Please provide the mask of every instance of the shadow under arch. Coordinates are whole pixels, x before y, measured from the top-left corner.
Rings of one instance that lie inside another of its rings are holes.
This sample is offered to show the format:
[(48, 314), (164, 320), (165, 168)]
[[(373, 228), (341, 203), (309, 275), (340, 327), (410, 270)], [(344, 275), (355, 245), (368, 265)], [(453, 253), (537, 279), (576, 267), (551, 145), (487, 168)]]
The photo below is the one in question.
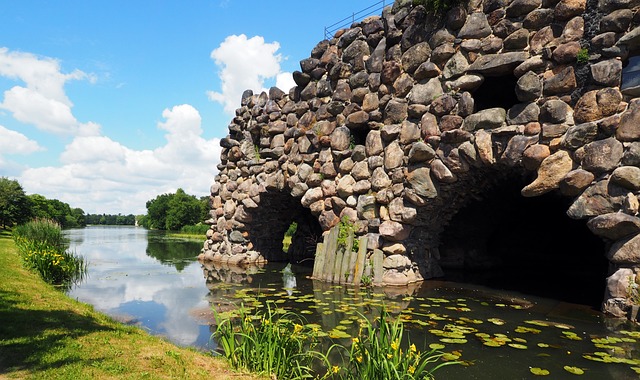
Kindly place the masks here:
[(498, 289), (510, 290), (600, 308), (609, 263), (605, 256), (605, 243), (590, 232), (584, 220), (574, 220), (565, 215), (572, 199), (555, 192), (529, 198), (521, 196), (520, 191), (527, 183), (523, 175), (509, 175), (498, 184), (487, 189), (474, 200), (461, 207), (445, 225), (439, 236), (439, 262), (447, 280), (482, 285)]
[[(300, 263), (313, 265), (316, 243), (321, 241), (322, 231), (317, 217), (313, 215), (309, 209), (301, 205), (300, 198), (293, 197), (286, 189), (281, 191), (273, 190), (260, 194), (260, 205), (251, 211), (252, 223), (247, 225), (248, 238), (254, 249), (262, 254), (268, 261)], [(283, 238), (293, 221), (298, 225), (287, 253), (283, 251)]]

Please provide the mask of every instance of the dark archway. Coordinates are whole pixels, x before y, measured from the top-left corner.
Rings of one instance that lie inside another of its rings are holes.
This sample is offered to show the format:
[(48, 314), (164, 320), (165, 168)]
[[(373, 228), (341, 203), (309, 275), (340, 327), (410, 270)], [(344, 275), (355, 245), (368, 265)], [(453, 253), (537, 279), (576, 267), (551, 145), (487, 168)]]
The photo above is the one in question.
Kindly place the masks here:
[(481, 200), (470, 203), (456, 214), (444, 229), (440, 239), (441, 265), (445, 273), (445, 278), (450, 280), (478, 284), (500, 289), (519, 291), (523, 293), (588, 305), (599, 308), (602, 301), (602, 290), (608, 270), (608, 262), (604, 255), (605, 249), (603, 241), (589, 231), (584, 220), (574, 220), (565, 215), (571, 200), (555, 192), (532, 198), (521, 197), (520, 190), (524, 185), (521, 178), (510, 178), (503, 186), (489, 190)]
[[(252, 222), (248, 226), (249, 240), (253, 245), (253, 249), (259, 252), (269, 261), (277, 261), (282, 262), (287, 261), (295, 263), (308, 262), (312, 265), (315, 252), (315, 243), (321, 240), (322, 230), (316, 217), (312, 215), (309, 209), (302, 206), (299, 198), (295, 198), (285, 192), (269, 192), (261, 194), (260, 205), (251, 212)], [(296, 232), (293, 236), (288, 252), (283, 252), (283, 238), (293, 221), (298, 225)]]
[(475, 101), (475, 110), (477, 111), (497, 107), (504, 108), (506, 111), (519, 102), (515, 91), (517, 83), (517, 78), (513, 75), (504, 75), (506, 76), (492, 77), (487, 77), (479, 88), (472, 93)]

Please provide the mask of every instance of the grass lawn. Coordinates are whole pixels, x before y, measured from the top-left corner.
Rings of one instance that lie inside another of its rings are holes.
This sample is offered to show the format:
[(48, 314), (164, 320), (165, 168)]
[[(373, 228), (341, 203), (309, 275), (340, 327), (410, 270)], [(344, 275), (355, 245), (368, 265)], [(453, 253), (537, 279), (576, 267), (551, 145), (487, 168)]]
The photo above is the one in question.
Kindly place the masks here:
[(254, 376), (234, 372), (224, 360), (192, 349), (178, 347), (161, 338), (152, 336), (139, 328), (121, 324), (101, 313), (94, 311), (92, 306), (75, 301), (40, 279), (37, 275), (23, 268), (9, 232), (0, 229), (0, 379), (12, 378), (59, 379), (159, 379), (168, 378), (203, 379), (259, 379)]

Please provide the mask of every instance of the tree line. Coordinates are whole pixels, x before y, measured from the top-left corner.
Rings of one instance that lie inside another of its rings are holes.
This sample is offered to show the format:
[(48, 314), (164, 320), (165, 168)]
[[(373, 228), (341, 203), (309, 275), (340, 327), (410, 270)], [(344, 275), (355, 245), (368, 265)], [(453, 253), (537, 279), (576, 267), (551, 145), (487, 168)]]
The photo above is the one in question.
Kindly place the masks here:
[(35, 218), (44, 218), (54, 220), (64, 228), (72, 228), (83, 227), (87, 225), (135, 225), (137, 220), (138, 224), (146, 228), (177, 231), (186, 226), (200, 225), (208, 217), (209, 207), (209, 196), (199, 197), (185, 193), (180, 187), (175, 193), (162, 194), (146, 202), (147, 214), (136, 216), (132, 214), (127, 215), (117, 214), (87, 214), (80, 208), (73, 208), (68, 204), (56, 199), (49, 199), (39, 194), (26, 194), (19, 182), (5, 177), (0, 177), (0, 227), (5, 228), (24, 223)]

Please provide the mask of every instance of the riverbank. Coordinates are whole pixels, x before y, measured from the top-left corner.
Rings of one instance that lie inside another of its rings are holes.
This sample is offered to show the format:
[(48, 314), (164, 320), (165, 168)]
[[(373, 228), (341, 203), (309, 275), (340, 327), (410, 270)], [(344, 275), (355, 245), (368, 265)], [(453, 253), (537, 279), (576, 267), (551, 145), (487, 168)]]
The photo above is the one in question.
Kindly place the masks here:
[(191, 349), (178, 347), (158, 337), (151, 336), (140, 328), (124, 325), (95, 310), (91, 306), (71, 299), (22, 267), (10, 234), (0, 229), (0, 332), (0, 378), (92, 379), (96, 378), (141, 379), (186, 378), (191, 379), (257, 379), (257, 377), (233, 372), (224, 360)]

